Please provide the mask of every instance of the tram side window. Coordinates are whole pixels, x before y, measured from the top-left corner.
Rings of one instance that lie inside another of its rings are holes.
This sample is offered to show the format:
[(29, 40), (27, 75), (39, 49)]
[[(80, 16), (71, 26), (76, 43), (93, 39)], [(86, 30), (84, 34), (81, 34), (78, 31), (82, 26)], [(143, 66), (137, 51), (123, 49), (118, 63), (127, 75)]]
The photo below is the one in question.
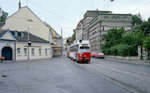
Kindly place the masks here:
[(78, 46), (80, 45), (75, 45), (74, 49), (76, 53), (77, 51), (78, 53)]

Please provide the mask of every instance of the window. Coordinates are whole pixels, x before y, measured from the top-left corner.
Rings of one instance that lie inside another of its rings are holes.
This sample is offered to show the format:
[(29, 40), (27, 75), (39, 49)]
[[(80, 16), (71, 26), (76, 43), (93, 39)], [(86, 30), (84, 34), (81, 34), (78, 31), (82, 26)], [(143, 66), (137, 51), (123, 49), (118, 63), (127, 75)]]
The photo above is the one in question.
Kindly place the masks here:
[(18, 36), (18, 32), (15, 32), (15, 36)]
[(40, 48), (39, 49), (39, 56), (43, 55), (42, 54), (42, 52)]
[(27, 53), (27, 48), (24, 48), (24, 56), (25, 56), (29, 55)]
[(45, 49), (45, 54), (47, 57), (48, 54), (47, 49)]
[(24, 33), (22, 31), (21, 33), (21, 37), (24, 37)]
[(32, 56), (36, 55), (35, 54), (35, 49), (33, 47), (31, 51)]
[(21, 56), (21, 48), (17, 48), (17, 56)]

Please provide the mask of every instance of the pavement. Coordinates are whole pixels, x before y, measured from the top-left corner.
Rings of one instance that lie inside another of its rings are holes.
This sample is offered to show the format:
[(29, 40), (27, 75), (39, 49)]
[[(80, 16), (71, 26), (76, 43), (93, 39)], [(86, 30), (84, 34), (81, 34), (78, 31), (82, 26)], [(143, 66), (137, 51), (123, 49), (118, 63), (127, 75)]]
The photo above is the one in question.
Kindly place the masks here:
[(133, 60), (125, 59), (121, 59), (110, 57), (106, 57), (106, 59), (111, 60), (113, 60), (117, 62), (121, 62), (129, 64), (139, 65), (144, 66), (149, 66), (150, 68), (150, 60)]
[(65, 52), (64, 55), (60, 57), (55, 57), (51, 59), (43, 60), (21, 61), (20, 63), (19, 61), (15, 62), (8, 62), (0, 63), (0, 93), (150, 93), (150, 69), (148, 66), (138, 65), (120, 62), (120, 61), (108, 59), (92, 59), (90, 64), (84, 64), (75, 62), (67, 58)]

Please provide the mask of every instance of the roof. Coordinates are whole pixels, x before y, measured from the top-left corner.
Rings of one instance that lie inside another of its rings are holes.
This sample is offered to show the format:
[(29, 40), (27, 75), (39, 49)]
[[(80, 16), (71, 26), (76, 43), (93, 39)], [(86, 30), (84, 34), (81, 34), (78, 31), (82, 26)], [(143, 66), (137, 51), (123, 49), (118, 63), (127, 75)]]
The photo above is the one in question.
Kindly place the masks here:
[[(28, 42), (28, 32), (24, 31), (18, 31), (4, 30), (0, 29), (0, 39), (5, 33), (10, 32), (14, 38), (15, 38), (17, 42)], [(29, 38), (31, 42), (38, 43), (49, 43), (49, 42), (37, 36), (30, 33), (29, 34)], [(12, 40), (2, 39), (1, 40), (6, 41), (10, 41)], [(20, 35), (23, 34), (23, 36)], [(16, 34), (18, 35), (15, 35)]]
[(43, 22), (47, 27), (51, 29), (52, 33), (53, 39), (61, 39), (61, 36), (52, 28), (53, 27), (48, 24), (49, 23)]
[(112, 12), (110, 11), (103, 11), (93, 10), (89, 10), (84, 14), (84, 18), (89, 17), (95, 17), (99, 15), (100, 14), (112, 14)]
[[(105, 21), (109, 21), (106, 23), (106, 25), (110, 26), (108, 25), (115, 26), (120, 26), (127, 25), (131, 25), (132, 17), (132, 15), (130, 14), (100, 14), (100, 15), (91, 20), (90, 25), (91, 26), (100, 21), (104, 22), (103, 23), (104, 26), (105, 24)], [(117, 22), (119, 23), (116, 23)], [(120, 24), (121, 23), (123, 24)]]

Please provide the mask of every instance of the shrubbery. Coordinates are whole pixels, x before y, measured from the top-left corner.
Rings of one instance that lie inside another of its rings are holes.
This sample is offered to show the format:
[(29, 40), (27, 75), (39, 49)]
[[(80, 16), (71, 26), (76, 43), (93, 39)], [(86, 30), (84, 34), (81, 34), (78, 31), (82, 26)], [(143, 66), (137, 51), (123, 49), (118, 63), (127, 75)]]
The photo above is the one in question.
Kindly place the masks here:
[(142, 45), (144, 36), (144, 33), (140, 31), (134, 32), (126, 32), (122, 29), (116, 30), (118, 29), (113, 29), (109, 30), (108, 34), (104, 35), (104, 38), (102, 39), (106, 40), (106, 42), (102, 49), (105, 54), (108, 55), (123, 56), (137, 56), (138, 54), (138, 49), (137, 49), (139, 45)]

